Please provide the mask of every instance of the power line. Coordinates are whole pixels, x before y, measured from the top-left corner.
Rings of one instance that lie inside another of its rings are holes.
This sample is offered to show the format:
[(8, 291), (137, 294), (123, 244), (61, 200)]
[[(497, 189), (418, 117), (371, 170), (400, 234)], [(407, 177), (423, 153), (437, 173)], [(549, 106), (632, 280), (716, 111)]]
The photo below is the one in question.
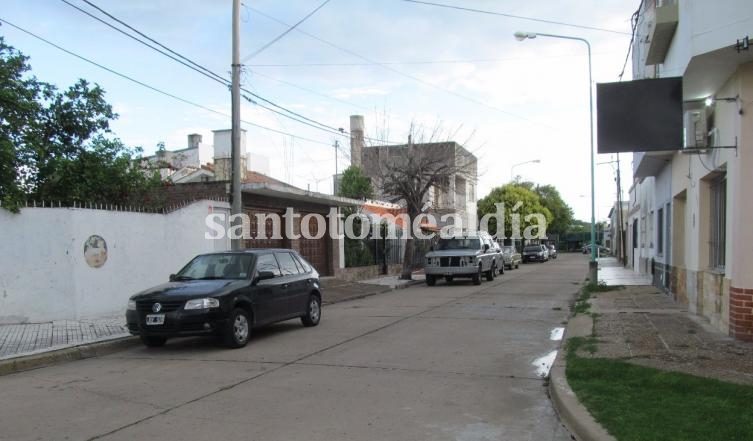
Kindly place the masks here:
[[(296, 29), (297, 31), (329, 46), (349, 54), (355, 57), (363, 60), (373, 65), (379, 66), (396, 74), (433, 88), (462, 99), (493, 110), (506, 115), (534, 124), (553, 129), (552, 127), (525, 117), (499, 108), (467, 96), (439, 86), (381, 63), (377, 62), (346, 48), (344, 48), (324, 39), (302, 30)], [(278, 23), (288, 26), (288, 24), (255, 8), (249, 6), (249, 8), (258, 14)]]
[(637, 10), (634, 13), (631, 18), (631, 25), (632, 29), (631, 38), (628, 47), (624, 63), (621, 72), (618, 76), (621, 81), (626, 69), (627, 65), (632, 49), (635, 39), (638, 24), (640, 19), (640, 15), (641, 9), (643, 5), (644, 0), (641, 0)]
[(477, 13), (489, 15), (501, 16), (506, 17), (543, 23), (560, 25), (565, 26), (583, 29), (599, 31), (625, 35), (629, 35), (628, 33), (609, 29), (575, 24), (550, 20), (541, 19), (491, 11), (457, 6), (417, 0), (402, 0), (406, 2), (431, 6)]
[[(81, 60), (129, 81), (163, 95), (207, 111), (230, 118), (230, 115), (167, 92), (114, 70), (64, 48), (44, 38), (14, 24), (0, 17), (0, 21), (55, 48)], [(331, 146), (328, 142), (319, 141), (285, 132), (248, 121), (242, 120), (242, 123), (255, 127), (272, 132), (322, 145)]]
[(313, 15), (327, 4), (330, 0), (326, 0), (296, 23), (288, 28), (288, 29), (278, 36), (266, 44), (247, 56), (241, 60), (241, 64), (262, 52), (285, 36)]
[[(213, 80), (225, 86), (230, 86), (230, 81), (207, 68), (193, 61), (187, 57), (173, 50), (121, 20), (88, 0), (83, 0), (84, 2), (93, 7), (111, 19), (124, 26), (141, 36), (161, 47), (175, 56), (169, 54), (88, 12), (82, 9), (66, 0), (60, 0), (68, 5), (130, 38), (131, 38), (181, 64), (204, 75)], [(245, 92), (281, 110), (290, 114), (290, 115), (285, 114), (260, 104), (247, 96), (243, 96), (246, 100), (267, 110), (288, 118), (300, 123), (331, 133), (342, 134), (339, 129), (327, 125), (312, 119), (279, 105), (272, 101), (252, 92), (244, 88), (240, 88)], [(317, 10), (319, 9), (330, 0), (326, 0)], [(316, 10), (307, 16), (312, 15)], [(181, 57), (182, 60), (175, 57)]]
[(230, 83), (227, 79), (213, 72), (207, 68), (199, 64), (177, 52), (164, 45), (158, 41), (152, 38), (119, 19), (98, 6), (89, 0), (82, 0), (87, 4), (96, 9), (108, 17), (131, 30), (135, 32), (139, 35), (156, 44), (171, 53), (175, 55), (201, 70), (224, 82)]
[[(115, 26), (66, 0), (60, 0), (64, 3), (86, 15), (100, 22), (126, 36), (132, 39), (189, 68), (212, 80), (224, 85), (228, 85), (229, 81), (216, 74), (181, 55), (169, 49), (166, 49), (173, 53), (186, 60), (187, 62), (179, 59), (150, 44)], [(112, 16), (108, 14), (96, 6), (95, 7), (110, 17)], [(121, 21), (113, 17), (112, 18), (122, 24)], [(156, 43), (164, 48), (163, 44)], [(87, 4), (92, 4), (85, 0)], [(193, 66), (198, 66), (198, 68)]]

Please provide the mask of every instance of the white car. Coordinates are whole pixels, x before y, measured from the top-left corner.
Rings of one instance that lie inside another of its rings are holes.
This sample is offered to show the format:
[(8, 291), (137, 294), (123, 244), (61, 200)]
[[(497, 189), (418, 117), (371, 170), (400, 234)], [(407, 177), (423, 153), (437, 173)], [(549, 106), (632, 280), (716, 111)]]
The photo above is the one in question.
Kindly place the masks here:
[(493, 238), (484, 232), (473, 235), (460, 236), (449, 238), (441, 238), (433, 249), (425, 255), (425, 272), (427, 285), (434, 286), (438, 278), (444, 277), (449, 284), (457, 277), (470, 277), (475, 285), (481, 284), (481, 277), (484, 276), (490, 281), (494, 280), (498, 266), (498, 260), (501, 267), (502, 256), (493, 247)]

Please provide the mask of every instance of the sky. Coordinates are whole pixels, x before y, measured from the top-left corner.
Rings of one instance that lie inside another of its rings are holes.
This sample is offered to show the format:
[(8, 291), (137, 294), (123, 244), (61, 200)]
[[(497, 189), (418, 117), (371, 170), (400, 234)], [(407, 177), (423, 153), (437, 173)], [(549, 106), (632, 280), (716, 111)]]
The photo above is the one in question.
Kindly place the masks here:
[[(497, 16), (400, 0), (330, 0), (303, 23), (260, 51), (325, 0), (243, 0), (240, 28), (240, 54), (243, 64), (242, 87), (301, 116), (336, 129), (345, 128), (346, 136), (313, 128), (244, 100), (241, 110), (242, 127), (247, 130), (247, 151), (269, 158), (271, 176), (305, 189), (331, 194), (336, 164), (334, 142), (338, 140), (337, 167), (340, 172), (349, 164), (349, 115), (364, 115), (367, 137), (405, 144), (411, 125), (424, 129), (425, 136), (437, 132), (434, 139), (458, 141), (479, 159), (478, 198), (511, 180), (512, 173), (527, 181), (555, 186), (580, 220), (591, 220), (588, 56), (585, 43), (547, 36), (518, 42), (513, 36), (516, 30), (584, 38), (591, 43), (593, 84), (619, 81), (630, 43), (630, 18), (640, 2), (633, 0), (522, 1), (518, 0), (438, 0), (434, 3), (495, 12)], [(64, 90), (81, 78), (101, 86), (120, 117), (110, 125), (114, 135), (130, 146), (141, 146), (148, 155), (162, 141), (169, 151), (187, 147), (187, 134), (198, 133), (211, 145), (213, 130), (231, 128), (229, 89), (130, 38), (72, 7), (113, 22), (83, 0), (2, 0), (0, 33), (8, 43), (30, 58), (33, 75)], [(168, 48), (229, 80), (232, 49), (232, 0), (88, 0), (101, 9)], [(595, 195), (597, 220), (605, 219), (616, 198), (614, 155), (596, 155)], [(620, 156), (624, 196), (632, 181), (630, 155)], [(110, 70), (99, 68), (15, 28), (10, 23)], [(622, 80), (632, 79), (629, 61)], [(110, 71), (117, 72), (143, 84), (130, 81)]]

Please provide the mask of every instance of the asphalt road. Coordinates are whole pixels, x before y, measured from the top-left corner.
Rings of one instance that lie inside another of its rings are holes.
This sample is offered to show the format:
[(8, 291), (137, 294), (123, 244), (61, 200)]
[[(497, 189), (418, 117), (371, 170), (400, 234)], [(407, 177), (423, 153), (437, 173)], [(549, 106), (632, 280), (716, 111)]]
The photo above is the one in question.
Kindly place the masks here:
[(432, 289), (423, 285), (324, 307), (321, 325), (304, 329), (298, 321), (288, 321), (256, 332), (247, 348), (227, 351), (208, 338), (171, 340), (164, 348), (137, 347), (108, 356), (78, 361), (0, 377), (0, 440), (71, 440), (224, 439), (265, 440), (570, 440), (548, 398), (540, 364), (559, 347), (556, 329), (565, 325), (569, 303), (587, 272), (587, 256), (562, 254), (555, 262), (524, 265), (478, 287), (467, 280), (448, 285), (441, 281)]

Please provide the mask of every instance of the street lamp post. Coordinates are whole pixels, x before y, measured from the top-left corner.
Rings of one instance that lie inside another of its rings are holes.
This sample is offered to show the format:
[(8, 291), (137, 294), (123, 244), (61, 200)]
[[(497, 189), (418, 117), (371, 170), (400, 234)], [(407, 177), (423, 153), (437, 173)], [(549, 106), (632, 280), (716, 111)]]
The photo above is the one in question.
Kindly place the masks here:
[(514, 181), (515, 178), (514, 173), (514, 168), (518, 166), (530, 163), (540, 163), (541, 161), (540, 159), (536, 159), (534, 160), (526, 161), (512, 165), (511, 170), (511, 181)]
[(583, 38), (553, 34), (522, 32), (516, 32), (514, 35), (517, 40), (522, 41), (526, 39), (533, 39), (538, 36), (563, 39), (579, 41), (585, 43), (588, 55), (589, 89), (589, 103), (590, 111), (589, 115), (590, 127), (590, 165), (591, 187), (591, 258), (589, 264), (589, 281), (593, 283), (598, 283), (598, 264), (596, 258), (596, 235), (595, 212), (595, 165), (593, 115), (593, 100), (591, 46), (589, 42)]

